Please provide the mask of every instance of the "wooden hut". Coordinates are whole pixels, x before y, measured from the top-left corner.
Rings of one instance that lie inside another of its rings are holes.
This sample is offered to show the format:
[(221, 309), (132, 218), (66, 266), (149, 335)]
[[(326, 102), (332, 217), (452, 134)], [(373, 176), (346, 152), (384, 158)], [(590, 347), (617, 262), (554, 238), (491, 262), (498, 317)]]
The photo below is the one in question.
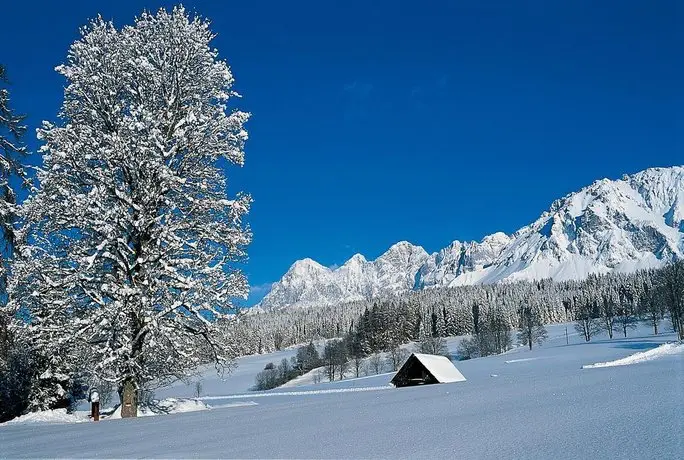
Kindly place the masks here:
[(393, 378), (390, 383), (397, 387), (427, 384), (442, 383), (450, 383), (454, 382), (465, 381), (466, 379), (447, 357), (443, 356), (415, 353), (413, 353), (406, 361)]

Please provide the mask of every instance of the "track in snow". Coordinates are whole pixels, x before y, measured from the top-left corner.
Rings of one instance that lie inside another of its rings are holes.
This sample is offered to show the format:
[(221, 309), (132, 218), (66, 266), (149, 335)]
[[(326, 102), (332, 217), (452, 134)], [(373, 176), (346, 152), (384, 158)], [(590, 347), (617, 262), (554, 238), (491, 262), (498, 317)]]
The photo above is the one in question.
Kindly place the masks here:
[(279, 392), (271, 392), (219, 396), (208, 396), (196, 398), (200, 400), (213, 400), (236, 399), (248, 399), (278, 396), (300, 396), (324, 394), (337, 393), (359, 392), (378, 391), (393, 389), (395, 388), (392, 386), (376, 386), (372, 387), (343, 388), (333, 389), (315, 390), (301, 391)]

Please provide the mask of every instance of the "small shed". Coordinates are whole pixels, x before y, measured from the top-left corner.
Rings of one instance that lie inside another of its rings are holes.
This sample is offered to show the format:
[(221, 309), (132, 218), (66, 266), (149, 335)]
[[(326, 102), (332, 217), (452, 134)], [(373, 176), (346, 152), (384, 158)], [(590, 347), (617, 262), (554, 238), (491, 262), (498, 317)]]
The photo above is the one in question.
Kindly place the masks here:
[(397, 387), (427, 384), (442, 383), (450, 383), (454, 382), (465, 381), (466, 379), (447, 357), (427, 354), (413, 353), (406, 361), (393, 378), (390, 383)]

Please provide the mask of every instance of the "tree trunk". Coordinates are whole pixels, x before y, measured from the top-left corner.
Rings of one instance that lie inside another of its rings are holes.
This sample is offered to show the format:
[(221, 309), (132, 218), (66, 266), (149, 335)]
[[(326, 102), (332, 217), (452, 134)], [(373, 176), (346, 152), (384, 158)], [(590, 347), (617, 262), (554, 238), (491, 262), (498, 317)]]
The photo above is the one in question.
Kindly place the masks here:
[(138, 392), (137, 386), (132, 378), (128, 378), (123, 383), (119, 393), (121, 404), (121, 418), (137, 417), (138, 399)]
[(532, 350), (533, 330), (531, 314), (531, 311), (528, 310), (528, 314), (526, 319), (527, 323), (527, 336), (529, 348), (530, 352)]
[(583, 327), (584, 337), (586, 342), (589, 342), (591, 337), (590, 332), (589, 320), (588, 319), (584, 319), (583, 322)]

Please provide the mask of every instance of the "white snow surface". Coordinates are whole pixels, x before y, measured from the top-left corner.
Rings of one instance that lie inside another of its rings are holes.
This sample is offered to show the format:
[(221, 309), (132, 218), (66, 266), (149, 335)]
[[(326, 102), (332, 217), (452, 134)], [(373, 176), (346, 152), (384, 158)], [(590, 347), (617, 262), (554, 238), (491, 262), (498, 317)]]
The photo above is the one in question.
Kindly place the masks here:
[(32, 412), (13, 419), (2, 424), (0, 426), (6, 425), (25, 424), (58, 423), (80, 423), (89, 421), (87, 412), (81, 411), (77, 411), (73, 413), (68, 413), (66, 409), (55, 409), (36, 412)]
[[(164, 415), (207, 410), (212, 408), (200, 400), (185, 398), (165, 398), (164, 400), (154, 401), (153, 406), (140, 406), (138, 409), (138, 416), (142, 417)], [(121, 407), (119, 406), (108, 419), (121, 419)]]
[(414, 353), (413, 355), (421, 362), (440, 383), (449, 383), (465, 381), (465, 378), (449, 359), (443, 356), (432, 355), (428, 354)]
[(592, 364), (583, 366), (583, 369), (601, 368), (619, 366), (631, 365), (661, 358), (669, 355), (684, 354), (684, 343), (680, 342), (676, 343), (665, 343), (656, 348), (642, 352), (638, 352), (627, 357), (611, 361)]
[[(140, 406), (138, 409), (138, 417), (144, 417), (173, 414), (206, 410), (212, 408), (201, 400), (184, 398), (166, 398), (166, 399), (154, 401), (152, 406)], [(90, 421), (89, 416), (90, 412), (85, 410), (78, 410), (68, 414), (67, 409), (55, 409), (29, 413), (11, 420), (0, 425), (52, 423), (81, 423)], [(104, 410), (105, 414), (109, 411), (110, 415), (101, 415), (101, 421), (110, 420), (121, 419), (121, 409), (120, 406), (113, 410)]]
[(405, 242), (397, 243), (375, 261), (368, 261), (360, 254), (355, 255), (340, 268), (332, 270), (310, 259), (296, 261), (258, 306), (265, 309), (326, 305), (371, 298), (419, 289), (443, 286), (453, 286), (551, 278), (557, 281), (583, 279), (589, 275), (611, 272), (631, 272), (644, 268), (656, 268), (676, 257), (684, 257), (684, 166), (675, 166), (668, 168), (653, 168), (615, 180), (603, 179), (555, 201), (537, 220), (510, 235), (499, 232), (485, 237), (479, 242), (455, 242), (430, 256), (421, 247)]
[[(684, 447), (684, 404), (681, 390), (684, 384), (684, 353), (671, 354), (633, 366), (608, 367), (597, 371), (582, 370), (582, 364), (613, 361), (655, 348), (676, 338), (672, 333), (653, 336), (648, 327), (640, 326), (630, 338), (610, 340), (601, 334), (588, 343), (572, 331), (569, 346), (565, 340), (565, 325), (549, 326), (549, 341), (531, 351), (521, 346), (506, 354), (459, 362), (458, 367), (469, 380), (455, 384), (427, 385), (395, 389), (328, 392), (324, 390), (387, 387), (392, 374), (287, 389), (250, 393), (232, 388), (243, 388), (249, 373), (256, 374), (263, 362), (278, 362), (284, 352), (275, 355), (245, 358), (247, 367), (236, 370), (237, 381), (208, 380), (213, 373), (209, 370), (202, 381), (216, 398), (209, 399), (212, 410), (93, 423), (9, 424), (0, 427), (0, 458), (60, 457), (139, 458), (484, 458), (566, 459), (575, 458), (609, 459), (680, 458)], [(182, 385), (167, 390), (179, 397), (193, 389)], [(448, 339), (449, 349), (454, 351), (460, 339)], [(667, 330), (669, 323), (663, 323), (662, 330)], [(254, 394), (272, 396), (253, 398)]]

